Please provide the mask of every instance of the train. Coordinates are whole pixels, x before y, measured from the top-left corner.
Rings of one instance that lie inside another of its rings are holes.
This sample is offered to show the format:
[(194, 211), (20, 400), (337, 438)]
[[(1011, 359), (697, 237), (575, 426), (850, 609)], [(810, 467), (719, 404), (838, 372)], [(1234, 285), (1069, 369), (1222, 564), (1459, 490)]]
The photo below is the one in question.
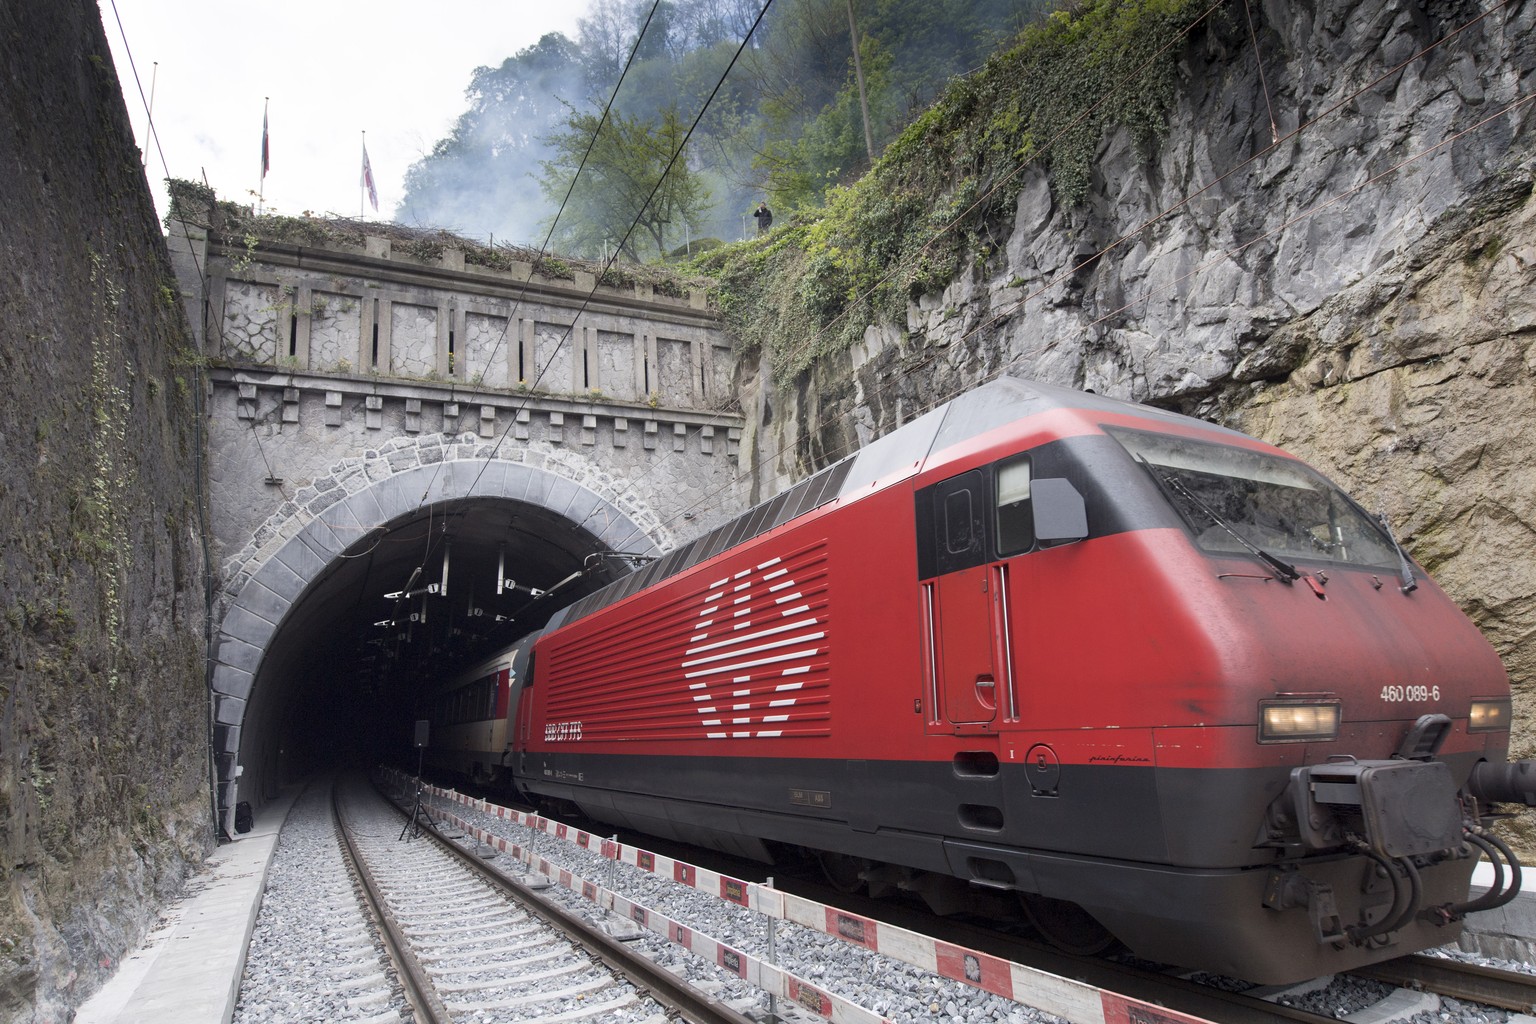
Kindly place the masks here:
[[(1151, 960), (1263, 983), (1290, 983), (1455, 941), (1465, 914), (1508, 902), (1520, 888), (1520, 862), (1489, 829), (1508, 804), (1536, 805), (1536, 762), (1508, 760), (1511, 702), (1508, 676), (1489, 642), (1395, 540), (1390, 527), (1305, 463), (1260, 439), (1173, 412), (1006, 376), (956, 397), (715, 529), (561, 609), (539, 630), (424, 697), (421, 712), (435, 723), (429, 760), (509, 787), (542, 808), (772, 863), (816, 864), (843, 890), (919, 895), (939, 912), (1023, 917), (1060, 946), (1087, 954), (1112, 945)], [(1473, 899), (1469, 879), (1480, 856), (1496, 865), (1494, 886)]]

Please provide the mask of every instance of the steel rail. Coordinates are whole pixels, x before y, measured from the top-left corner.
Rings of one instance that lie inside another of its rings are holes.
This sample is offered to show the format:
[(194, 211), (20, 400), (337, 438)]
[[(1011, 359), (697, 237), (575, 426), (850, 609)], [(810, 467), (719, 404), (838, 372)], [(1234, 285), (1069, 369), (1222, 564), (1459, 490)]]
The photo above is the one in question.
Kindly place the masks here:
[(407, 998), (415, 1011), (418, 1024), (452, 1024), (452, 1019), (425, 970), (415, 955), (346, 825), (341, 812), (338, 780), (332, 786), (332, 807), (335, 826), (343, 841), (342, 848), (344, 856), (360, 881), (363, 894), (391, 960), (395, 965)]
[(1536, 975), (1515, 972), (1434, 956), (1415, 954), (1348, 972), (1356, 976), (1420, 990), (1457, 999), (1530, 1014), (1536, 1007)]
[[(597, 958), (657, 1001), (694, 1024), (758, 1024), (754, 1020), (730, 1008), (714, 997), (701, 991), (582, 918), (545, 898), (531, 888), (442, 835), (429, 812), (423, 814), (422, 832), (466, 864), (476, 874)], [(405, 818), (409, 813), (381, 793), (384, 800)]]
[[(848, 895), (807, 879), (790, 879), (786, 890), (853, 913), (982, 951), (1140, 1001), (1159, 1004), (1177, 1012), (1226, 1024), (1337, 1024), (1333, 1016), (1217, 988), (1136, 965), (1095, 957), (1077, 957), (1045, 944), (955, 918), (935, 918), (931, 913), (888, 900)], [(712, 855), (696, 848), (677, 849), (685, 844), (662, 842), (660, 849), (671, 849), (670, 855)], [(474, 861), (474, 855), (450, 841), (443, 840), (457, 855)], [(1023, 1005), (1030, 1005), (1027, 991), (1013, 997)], [(740, 870), (720, 865), (722, 871)], [(590, 927), (577, 917), (579, 927)]]

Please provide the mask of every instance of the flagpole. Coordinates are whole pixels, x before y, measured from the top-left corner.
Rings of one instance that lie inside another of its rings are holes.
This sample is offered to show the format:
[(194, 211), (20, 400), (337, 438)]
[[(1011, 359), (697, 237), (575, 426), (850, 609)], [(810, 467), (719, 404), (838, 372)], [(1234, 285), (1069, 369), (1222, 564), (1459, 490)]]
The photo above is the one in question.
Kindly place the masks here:
[[(359, 184), (359, 220), (365, 219), (365, 209), (364, 205), (365, 193), (365, 178), (360, 175)], [(366, 164), (366, 130), (361, 131), (362, 139), (362, 150), (365, 162)]]

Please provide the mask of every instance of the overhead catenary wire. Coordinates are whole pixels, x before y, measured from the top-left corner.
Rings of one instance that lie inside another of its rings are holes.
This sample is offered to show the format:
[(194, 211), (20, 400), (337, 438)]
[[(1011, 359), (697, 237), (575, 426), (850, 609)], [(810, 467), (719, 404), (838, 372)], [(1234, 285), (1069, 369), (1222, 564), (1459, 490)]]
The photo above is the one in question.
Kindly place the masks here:
[[(616, 261), (623, 246), (637, 229), (641, 218), (685, 150), (695, 131), (723, 86), (731, 71), (750, 42), (752, 37), (774, 0), (766, 0), (750, 28), (745, 32), (740, 44), (700, 109), (683, 138), (671, 155), (646, 199), (640, 206), (613, 251), (607, 258), (600, 272), (594, 276), (594, 283), (553, 350), (541, 366), (530, 385), (530, 392), (536, 388), (555, 361), (561, 349), (566, 343), (596, 294), (597, 283), (603, 279)], [(506, 441), (517, 421), (518, 415), (530, 400), (529, 396), (523, 396), (509, 418), (508, 424), (499, 435), (488, 456), (483, 462), (468, 490), (472, 491)], [(598, 127), (594, 132), (577, 173), (579, 175), (615, 100), (623, 77), (621, 73), (620, 83), (616, 84), (607, 104)], [(638, 49), (646, 27), (650, 24), (649, 16), (631, 50), (631, 61)], [(574, 175), (566, 194), (567, 202), (575, 188), (576, 176)], [(545, 243), (545, 247), (553, 236), (556, 225), (552, 221)], [(431, 537), (423, 556), (422, 565), (431, 555)], [(502, 333), (502, 338), (510, 328), (511, 320), (510, 314)], [(426, 496), (430, 493), (431, 481), (420, 502), (425, 502)], [(564, 200), (561, 207), (562, 213), (566, 205)], [(630, 67), (626, 62), (625, 71)]]
[[(541, 258), (547, 253), (556, 228), (574, 192), (576, 182), (582, 173), (607, 121), (619, 91), (632, 65), (642, 40), (662, 0), (653, 0), (653, 4), (639, 31), (604, 107), (598, 123), (579, 162), (570, 184), (550, 224), (545, 237), (539, 248), (535, 258)], [(521, 289), (509, 309), (502, 329), (486, 358), (487, 365), (493, 365), (496, 357), (527, 294), (530, 281), (525, 280)], [(534, 380), (535, 387), (565, 341), (579, 316), (579, 311), (571, 326)], [(429, 481), (418, 504), (418, 509), (431, 489), (441, 468), (440, 464)], [(526, 406), (529, 396), (522, 396), (512, 413), (512, 422), (516, 421), (517, 416)], [(478, 483), (479, 473), (473, 483)]]
[[(636, 37), (581, 159), (536, 256), (541, 257), (546, 253), (559, 222), (574, 192), (576, 184), (607, 122), (614, 103), (661, 1), (653, 0), (652, 6)], [(471, 493), (522, 413), (536, 388), (570, 336), (592, 296), (602, 275), (595, 275), (593, 288), (544, 364), (539, 368), (527, 395), (522, 396), (511, 411), (508, 424), (469, 487)], [(526, 280), (507, 314), (503, 328), (486, 359), (488, 365), (492, 365), (526, 296), (530, 282)], [(419, 510), (435, 483), (442, 466), (440, 462), (429, 479), (417, 504)], [(420, 565), (431, 557), (432, 539), (429, 530)]]
[[(1240, 166), (1244, 166), (1250, 163), (1254, 160), (1259, 159), (1268, 154), (1273, 148), (1275, 146), (1294, 137), (1298, 134), (1305, 128), (1309, 127), (1316, 124), (1329, 114), (1335, 111), (1340, 107), (1349, 102), (1350, 97), (1337, 104), (1327, 112), (1325, 114), (1315, 118), (1306, 125), (1299, 127), (1294, 131), (1288, 134), (1283, 138), (1279, 137), (1276, 131), (1272, 131), (1272, 143), (1271, 147), (1251, 157)], [(1218, 182), (1229, 176), (1238, 169), (1234, 168), (1223, 175), (1215, 181), (1204, 186), (1199, 190), (1189, 196), (1184, 197), (1179, 203), (1158, 215), (1148, 220), (1139, 228), (1136, 230), (1138, 231), (1147, 226), (1166, 216), (1173, 211), (1187, 204), (1193, 198), (1201, 194), (1211, 188)], [(1132, 236), (1136, 232), (1130, 232), (1119, 240), (1101, 251), (1093, 257), (1078, 264), (1068, 274), (1073, 272), (1085, 265), (1092, 262), (1092, 260), (1099, 257), (1112, 250), (1117, 246), (1124, 243), (1125, 239)], [(998, 320), (1009, 314), (1007, 311), (994, 316), (985, 322), (976, 326), (966, 333), (963, 337), (968, 338), (973, 336), (979, 331), (983, 330), (992, 325), (998, 322)], [(1381, 77), (1384, 78), (1394, 73), (1411, 61), (1428, 52), (1445, 41), (1445, 39), (1443, 39), (1427, 47), (1414, 57), (1409, 59), (1408, 61), (1405, 61), (1392, 71), (1388, 72)], [(1485, 17), (1494, 11), (1488, 11), (1480, 15), (1467, 24), (1457, 29), (1446, 37), (1447, 39), (1466, 29), (1468, 27)], [(1038, 291), (1031, 295), (1019, 300), (1011, 309), (1009, 312), (1015, 312), (1020, 308), (1031, 298), (1037, 297), (1042, 292)], [(1295, 220), (1305, 216), (1314, 215), (1321, 210), (1315, 209), (1298, 216), (1276, 230), (1282, 230), (1289, 225), (1295, 223)], [(1091, 324), (1089, 326), (1093, 326), (1114, 315), (1117, 313), (1123, 312), (1126, 307), (1122, 307), (1121, 309), (1113, 311)], [(1383, 173), (1383, 175), (1387, 174), (1408, 163), (1412, 162), (1412, 159), (1419, 159), (1415, 157)], [(961, 214), (961, 218), (958, 218), (944, 229), (941, 230), (947, 230), (951, 228), (963, 218), (965, 214)], [(510, 426), (507, 432), (504, 432), (501, 439), (497, 443), (498, 448), (507, 435), (510, 431)], [(1245, 243), (1245, 246), (1254, 244), (1260, 240), (1259, 238), (1254, 238)], [(1272, 108), (1270, 111), (1270, 120), (1272, 127), (1275, 125), (1275, 121)], [(1504, 7), (1507, 5), (1508, 0), (1505, 1), (1507, 2), (1499, 4), (1497, 8), (1492, 9), (1495, 11)], [(1363, 188), (1372, 182), (1367, 182), (1350, 191), (1358, 191), (1359, 188)], [(1269, 101), (1267, 84), (1264, 86), (1266, 94), (1266, 105)], [(835, 422), (836, 417), (832, 417), (822, 422), (826, 423)], [(1192, 271), (1190, 275), (1185, 275), (1186, 278), (1197, 272), (1204, 268), (1198, 268), (1194, 271)], [(550, 363), (546, 363), (540, 372), (541, 376)], [(928, 245), (931, 245), (936, 239), (939, 236), (936, 234), (934, 238), (929, 241)], [(1058, 277), (1054, 283), (1059, 283), (1066, 275), (1062, 275), (1062, 277)], [(1241, 251), (1239, 250), (1230, 250), (1229, 253), (1224, 253), (1221, 258), (1226, 258), (1231, 251)], [(1366, 90), (1364, 89), (1358, 91), (1353, 95), (1358, 96), (1360, 92), (1364, 92)], [(1334, 198), (1333, 202), (1336, 202), (1344, 196)], [(1467, 131), (1471, 131), (1481, 126), (1481, 123), (1477, 126)], [(1263, 71), (1262, 67), (1258, 70), (1262, 77)], [(1001, 370), (993, 372), (992, 376), (995, 376), (997, 372), (1002, 372)], [(634, 481), (631, 480), (630, 487), (634, 487)], [(1016, 175), (1022, 168), (1013, 171)], [(882, 387), (881, 391), (873, 392), (879, 394), (884, 390)], [(1252, 34), (1252, 27), (1250, 23), (1250, 34)], [(634, 225), (632, 223), (631, 230), (634, 230)], [(1257, 59), (1258, 55), (1256, 50), (1255, 54)], [(1502, 115), (1494, 115), (1495, 118)], [(502, 336), (505, 337), (505, 329)], [(562, 338), (562, 344), (566, 339)], [(554, 356), (551, 356), (551, 360), (553, 360)], [(844, 448), (848, 447), (845, 443)], [(1524, 100), (1519, 102), (1523, 104)], [(1426, 154), (1420, 154), (1421, 157)], [(1142, 301), (1142, 299), (1138, 299), (1137, 301)], [(1381, 81), (1380, 77), (1377, 82)], [(611, 266), (611, 262), (607, 265)], [(1370, 85), (1365, 88), (1370, 88)], [(569, 198), (569, 193), (566, 194)], [(568, 338), (569, 334), (565, 337)], [(970, 209), (974, 209), (974, 206)], [(1133, 304), (1127, 304), (1128, 306)], [(990, 378), (982, 378), (986, 379)]]
[[(980, 326), (986, 326), (1016, 310), (1077, 273), (1232, 176), (1333, 115), (1392, 76), (1512, 4), (1515, 0), (1500, 0), (1497, 4), (1469, 19), (1335, 103), (1304, 124), (1281, 136), (1270, 107), (1256, 35), (1252, 35), (1256, 60), (1272, 128), (1271, 143), (1172, 206), (1151, 217), (1096, 252), (1079, 261)], [(934, 244), (969, 217), (1003, 187), (1036, 163), (1022, 162), (946, 225), (937, 229), (911, 258), (893, 266), (789, 356), (794, 360), (810, 350), (855, 307), (903, 270), (912, 269)], [(1036, 152), (1041, 155), (1050, 152), (1056, 143), (1128, 84), (1137, 84), (1156, 59), (1205, 21), (1226, 2), (1219, 0), (1191, 21), (1180, 34), (1146, 59), (1136, 70), (1049, 139)]]
[[(1034, 161), (1024, 161), (1000, 179), (985, 193), (963, 211), (934, 231), (909, 261), (895, 265), (873, 283), (809, 340), (790, 355), (795, 358), (812, 348), (824, 335), (824, 331), (836, 325), (855, 307), (903, 269), (908, 269), (924, 256), (935, 244), (1026, 169), (1035, 165)], [(1217, 0), (1189, 23), (1180, 33), (1157, 50), (1138, 66), (1133, 73), (1084, 110), (1043, 144), (1037, 152), (1042, 155), (1124, 88), (1138, 82), (1157, 59), (1201, 24), (1227, 0)], [(850, 445), (846, 442), (841, 448), (828, 454), (829, 460), (847, 454)], [(952, 398), (953, 394), (929, 401), (926, 408), (932, 408)], [(690, 517), (701, 504), (702, 499), (683, 512)], [(845, 412), (832, 419), (822, 421), (821, 427), (846, 417)], [(790, 447), (786, 444), (773, 454), (775, 458), (784, 454)], [(718, 488), (704, 497), (716, 496), (724, 488)], [(732, 481), (733, 485), (746, 475), (742, 474)]]
[[(898, 273), (916, 264), (934, 245), (1027, 168), (1035, 165), (1034, 161), (1024, 161), (997, 182), (985, 193), (958, 215), (932, 233), (910, 260), (895, 265), (866, 289), (808, 341), (790, 355), (795, 358), (816, 345), (826, 332), (849, 315), (850, 311)], [(1043, 144), (1037, 152), (1040, 156), (1052, 150), (1055, 144), (1126, 87), (1138, 83), (1155, 61), (1218, 10), (1226, 0), (1216, 0), (1176, 35), (1142, 62), (1133, 73), (1084, 110)], [(625, 494), (655, 469), (654, 464), (639, 479), (631, 480)], [(686, 511), (690, 518), (698, 507), (697, 503)], [(708, 496), (721, 493), (719, 488)], [(743, 477), (738, 476), (733, 484)]]

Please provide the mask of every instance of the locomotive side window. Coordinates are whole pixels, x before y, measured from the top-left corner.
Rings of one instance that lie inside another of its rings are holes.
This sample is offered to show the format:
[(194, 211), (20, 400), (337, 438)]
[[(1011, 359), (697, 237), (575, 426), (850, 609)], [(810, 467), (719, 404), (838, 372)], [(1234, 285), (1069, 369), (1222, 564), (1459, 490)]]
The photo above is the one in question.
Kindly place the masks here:
[(996, 468), (996, 538), (999, 557), (1006, 557), (1030, 550), (1035, 544), (1033, 514), (1029, 501), (1030, 495), (1031, 465), (1029, 457), (1018, 457), (998, 464)]

